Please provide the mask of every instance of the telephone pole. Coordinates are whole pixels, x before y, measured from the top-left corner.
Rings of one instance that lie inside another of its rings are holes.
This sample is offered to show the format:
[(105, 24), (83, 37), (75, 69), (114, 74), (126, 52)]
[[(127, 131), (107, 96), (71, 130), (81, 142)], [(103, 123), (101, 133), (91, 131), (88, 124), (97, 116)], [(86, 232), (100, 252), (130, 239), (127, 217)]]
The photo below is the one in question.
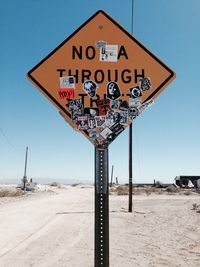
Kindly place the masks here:
[[(132, 122), (129, 127), (129, 212), (132, 212), (132, 185), (133, 187), (132, 178), (133, 180), (132, 175)], [(131, 34), (133, 34), (133, 18), (134, 4), (134, 0), (132, 0), (132, 8), (131, 25)]]
[(27, 176), (26, 177), (27, 164), (28, 150), (28, 145), (26, 148), (25, 162), (24, 175), (22, 180), (23, 182), (23, 190), (25, 191), (26, 190)]

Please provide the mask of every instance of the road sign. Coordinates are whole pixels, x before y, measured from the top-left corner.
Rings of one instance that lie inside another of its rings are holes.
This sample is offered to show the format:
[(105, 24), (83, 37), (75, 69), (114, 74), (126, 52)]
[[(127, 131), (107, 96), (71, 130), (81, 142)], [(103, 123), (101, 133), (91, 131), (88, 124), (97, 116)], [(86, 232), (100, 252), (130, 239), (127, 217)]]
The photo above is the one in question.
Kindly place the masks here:
[(60, 112), (71, 125), (82, 132), (96, 147), (103, 148), (107, 147), (144, 109), (151, 105), (153, 101), (175, 77), (175, 73), (151, 52), (140, 42), (113, 19), (103, 11), (100, 10), (91, 17), (28, 73), (28, 77), (45, 96), (58, 108)]

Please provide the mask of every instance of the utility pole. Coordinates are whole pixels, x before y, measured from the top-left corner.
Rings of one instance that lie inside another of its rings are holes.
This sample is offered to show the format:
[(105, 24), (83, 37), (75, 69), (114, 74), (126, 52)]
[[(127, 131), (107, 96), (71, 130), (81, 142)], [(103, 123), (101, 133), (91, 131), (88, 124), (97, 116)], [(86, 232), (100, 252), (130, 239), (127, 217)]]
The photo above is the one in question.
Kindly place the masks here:
[[(132, 180), (132, 122), (129, 127), (129, 212), (132, 212), (132, 185), (133, 187)], [(134, 0), (132, 0), (132, 8), (131, 25), (131, 32), (133, 35), (133, 16), (134, 4)]]
[(28, 145), (26, 148), (25, 162), (24, 175), (22, 180), (23, 182), (23, 190), (25, 191), (26, 190), (27, 176), (26, 177), (27, 164), (28, 150)]
[(113, 172), (114, 166), (112, 164), (111, 177), (111, 182), (110, 186), (114, 185), (113, 184)]

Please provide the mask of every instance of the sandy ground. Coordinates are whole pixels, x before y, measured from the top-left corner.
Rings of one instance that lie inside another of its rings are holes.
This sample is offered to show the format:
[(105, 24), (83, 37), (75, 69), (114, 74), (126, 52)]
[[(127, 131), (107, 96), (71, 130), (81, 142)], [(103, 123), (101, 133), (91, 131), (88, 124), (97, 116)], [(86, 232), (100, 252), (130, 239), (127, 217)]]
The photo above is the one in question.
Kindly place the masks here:
[[(0, 267), (26, 267), (30, 266), (39, 267), (94, 267), (94, 190), (92, 186), (68, 187), (63, 189), (55, 189), (38, 193), (33, 193), (28, 196), (17, 197), (7, 201), (0, 199)], [(163, 266), (174, 267), (200, 267), (200, 214), (191, 208), (193, 203), (200, 204), (200, 194), (190, 195), (164, 195), (154, 194), (148, 195), (144, 194), (133, 196), (133, 213), (127, 213), (128, 201), (128, 196), (110, 195), (110, 267), (159, 267)]]

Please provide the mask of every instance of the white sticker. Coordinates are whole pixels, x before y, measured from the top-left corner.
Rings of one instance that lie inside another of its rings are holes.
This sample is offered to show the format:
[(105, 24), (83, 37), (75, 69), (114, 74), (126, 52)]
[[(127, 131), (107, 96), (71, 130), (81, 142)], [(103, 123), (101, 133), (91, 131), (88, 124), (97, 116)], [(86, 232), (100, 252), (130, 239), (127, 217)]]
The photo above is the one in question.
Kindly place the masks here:
[(75, 85), (74, 76), (67, 76), (63, 77), (60, 77), (60, 88), (75, 88)]
[(106, 127), (103, 131), (102, 130), (100, 134), (104, 139), (108, 139), (106, 138), (113, 132), (108, 128)]
[(140, 107), (142, 105), (141, 102), (141, 98), (135, 98), (137, 99), (129, 98), (129, 107)]
[(154, 100), (152, 99), (149, 100), (145, 102), (138, 108), (139, 112), (140, 113), (152, 106), (154, 104)]
[(105, 45), (105, 47), (101, 47), (100, 50), (100, 61), (113, 62), (117, 62), (118, 54), (118, 45)]

